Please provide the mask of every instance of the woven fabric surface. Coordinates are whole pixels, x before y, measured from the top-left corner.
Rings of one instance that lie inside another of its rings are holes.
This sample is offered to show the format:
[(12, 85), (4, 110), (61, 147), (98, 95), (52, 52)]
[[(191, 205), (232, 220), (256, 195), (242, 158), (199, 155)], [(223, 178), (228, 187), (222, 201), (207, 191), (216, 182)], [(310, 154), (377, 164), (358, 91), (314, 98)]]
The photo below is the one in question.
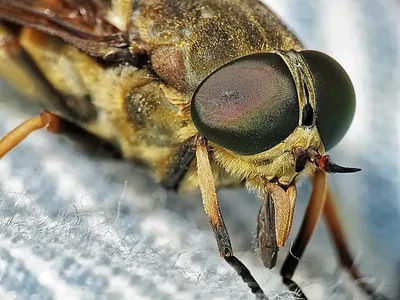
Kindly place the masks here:
[[(57, 300), (96, 299), (254, 299), (247, 287), (219, 256), (213, 235), (205, 217), (199, 195), (179, 195), (168, 193), (156, 183), (146, 171), (129, 163), (116, 160), (99, 149), (85, 149), (70, 139), (41, 131), (33, 134), (20, 145), (0, 160), (0, 300), (23, 299)], [(345, 138), (330, 154), (338, 164), (363, 168), (362, 172), (350, 175), (332, 175), (329, 180), (338, 199), (339, 209), (350, 245), (366, 281), (394, 299), (399, 299), (400, 263), (400, 162), (398, 151), (400, 144), (400, 19), (400, 2), (396, 0), (268, 0), (268, 4), (279, 14), (309, 48), (324, 51), (337, 59), (349, 73), (357, 93), (357, 112), (352, 126)], [(221, 206), (236, 254), (248, 266), (270, 299), (289, 299), (293, 298), (280, 283), (279, 268), (298, 230), (310, 190), (308, 183), (300, 184), (294, 225), (287, 247), (281, 250), (277, 268), (271, 271), (263, 268), (253, 250), (255, 223), (260, 200), (241, 189), (219, 191)], [(321, 224), (306, 251), (294, 278), (311, 299), (352, 299), (360, 296), (340, 269), (326, 229)], [(0, 137), (22, 122), (40, 111), (5, 83), (0, 81)]]

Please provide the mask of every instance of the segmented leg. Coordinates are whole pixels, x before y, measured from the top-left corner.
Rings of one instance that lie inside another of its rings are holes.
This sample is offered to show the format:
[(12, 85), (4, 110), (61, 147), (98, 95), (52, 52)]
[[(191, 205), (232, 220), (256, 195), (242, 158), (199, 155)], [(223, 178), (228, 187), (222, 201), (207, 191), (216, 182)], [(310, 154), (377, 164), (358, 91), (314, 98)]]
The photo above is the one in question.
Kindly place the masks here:
[(247, 283), (251, 290), (256, 296), (257, 299), (268, 299), (259, 285), (251, 274), (247, 267), (238, 259), (234, 256), (228, 233), (221, 214), (216, 193), (215, 185), (208, 156), (207, 141), (201, 137), (197, 137), (196, 144), (196, 152), (198, 175), (199, 184), (203, 201), (204, 208), (215, 236), (220, 254), (227, 262), (239, 275), (245, 283)]
[(289, 254), (288, 255), (284, 263), (280, 272), (284, 283), (291, 291), (295, 293), (298, 299), (307, 299), (307, 298), (296, 283), (291, 279), (298, 265), (300, 259), (315, 229), (321, 214), (322, 214), (326, 197), (326, 191), (327, 187), (326, 180), (326, 175), (324, 171), (316, 170), (313, 180), (313, 190), (309, 202), (301, 227)]
[(61, 120), (58, 116), (48, 112), (42, 112), (41, 114), (30, 119), (26, 121), (10, 132), (4, 137), (0, 141), (0, 158), (10, 151), (26, 138), (29, 134), (38, 129), (46, 128), (49, 131), (55, 133), (59, 132), (60, 128), (60, 122)]
[(196, 146), (195, 142), (196, 136), (193, 136), (184, 141), (175, 152), (170, 163), (168, 164), (165, 172), (161, 181), (161, 184), (167, 189), (173, 190), (177, 190), (195, 156), (196, 150)]
[(374, 299), (388, 300), (385, 296), (380, 295), (372, 288), (365, 283), (360, 280), (362, 276), (360, 274), (357, 268), (354, 264), (354, 260), (351, 254), (347, 245), (346, 240), (343, 229), (340, 224), (340, 222), (337, 211), (334, 198), (330, 190), (328, 188), (324, 210), (324, 214), (325, 218), (330, 234), (335, 246), (339, 259), (340, 263), (349, 273), (352, 278), (363, 292), (367, 295)]

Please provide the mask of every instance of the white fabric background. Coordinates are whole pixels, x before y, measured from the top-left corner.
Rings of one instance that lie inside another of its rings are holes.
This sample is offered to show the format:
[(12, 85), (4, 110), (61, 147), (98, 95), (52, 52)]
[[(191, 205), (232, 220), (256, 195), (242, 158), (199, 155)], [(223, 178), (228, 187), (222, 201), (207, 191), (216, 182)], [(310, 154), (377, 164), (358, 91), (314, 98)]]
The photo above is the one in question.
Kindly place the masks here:
[[(38, 131), (0, 161), (0, 299), (253, 299), (247, 288), (229, 266), (218, 255), (214, 239), (203, 212), (199, 195), (180, 195), (168, 194), (152, 180), (147, 172), (127, 163), (114, 160), (97, 149), (88, 151), (66, 138)], [(329, 176), (340, 203), (340, 212), (351, 247), (365, 278), (394, 299), (400, 299), (400, 274), (400, 161), (399, 157), (400, 77), (400, 2), (393, 0), (268, 0), (269, 4), (282, 16), (309, 48), (324, 51), (336, 58), (348, 71), (355, 86), (358, 99), (356, 116), (352, 127), (345, 139), (330, 153), (337, 163), (363, 168), (361, 174)], [(281, 299), (287, 296), (276, 271), (264, 270), (253, 251), (253, 237), (259, 200), (243, 190), (225, 190), (220, 192), (220, 201), (236, 254), (249, 267), (271, 299)], [(348, 281), (340, 272), (324, 226), (320, 226), (305, 254), (295, 278), (311, 299), (352, 299)], [(0, 136), (41, 110), (28, 104), (14, 90), (0, 83)], [(308, 196), (308, 183), (301, 185), (293, 232), (296, 233)], [(280, 252), (281, 261), (287, 253), (286, 249)], [(294, 239), (293, 233), (288, 244)]]

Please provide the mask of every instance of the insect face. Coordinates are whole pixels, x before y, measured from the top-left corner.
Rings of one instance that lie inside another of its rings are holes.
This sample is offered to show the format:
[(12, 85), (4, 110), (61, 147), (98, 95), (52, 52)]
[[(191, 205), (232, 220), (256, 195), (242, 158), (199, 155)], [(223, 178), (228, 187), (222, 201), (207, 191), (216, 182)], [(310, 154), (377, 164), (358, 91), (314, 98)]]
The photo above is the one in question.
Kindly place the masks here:
[[(274, 53), (262, 53), (245, 56), (223, 66), (209, 76), (200, 84), (193, 97), (191, 107), (192, 119), (199, 132), (210, 141), (245, 160), (255, 160), (253, 168), (269, 176), (269, 180), (275, 177), (282, 178), (281, 183), (290, 184), (296, 174), (305, 168), (305, 158), (307, 158), (307, 149), (311, 148), (323, 155), (324, 149), (330, 149), (340, 141), (350, 126), (355, 111), (355, 96), (352, 84), (346, 72), (335, 60), (325, 54), (315, 51), (278, 51)], [(281, 165), (291, 166), (282, 174)], [(260, 166), (271, 166), (263, 171)], [(284, 162), (276, 159), (284, 157)]]

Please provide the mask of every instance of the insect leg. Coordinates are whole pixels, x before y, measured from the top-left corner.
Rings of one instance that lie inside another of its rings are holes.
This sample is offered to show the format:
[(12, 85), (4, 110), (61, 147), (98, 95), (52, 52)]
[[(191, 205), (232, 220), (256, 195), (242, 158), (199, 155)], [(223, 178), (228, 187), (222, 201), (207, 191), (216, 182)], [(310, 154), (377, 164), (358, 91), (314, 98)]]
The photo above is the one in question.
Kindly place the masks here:
[(268, 299), (261, 288), (245, 265), (238, 259), (234, 256), (229, 237), (219, 206), (212, 172), (209, 160), (207, 148), (207, 140), (196, 135), (196, 152), (198, 176), (199, 184), (203, 201), (204, 208), (211, 226), (213, 230), (221, 257), (225, 259), (230, 266), (237, 272), (244, 282), (248, 284), (252, 292), (256, 295), (257, 299)]
[(175, 152), (170, 163), (169, 163), (161, 181), (161, 183), (166, 189), (177, 190), (189, 167), (195, 156), (196, 150), (196, 136), (193, 136), (184, 141)]
[(373, 299), (378, 299), (387, 300), (387, 298), (379, 294), (372, 288), (365, 283), (360, 280), (362, 277), (357, 268), (354, 264), (354, 260), (347, 245), (345, 236), (342, 228), (340, 222), (336, 207), (334, 198), (330, 190), (328, 188), (324, 210), (324, 216), (332, 239), (335, 245), (339, 259), (340, 263), (349, 273), (352, 278), (363, 292), (368, 295)]
[(291, 279), (298, 265), (300, 259), (317, 225), (319, 218), (323, 211), (324, 205), (326, 198), (326, 188), (327, 190), (326, 173), (320, 170), (316, 170), (313, 180), (313, 190), (309, 202), (301, 227), (289, 254), (287, 256), (280, 273), (283, 278), (283, 282), (291, 291), (295, 292), (297, 297), (301, 299), (307, 299), (306, 297), (297, 284)]
[(38, 129), (46, 128), (49, 131), (54, 133), (59, 132), (60, 128), (60, 117), (51, 113), (47, 112), (43, 112), (39, 115), (31, 118), (20, 125), (10, 132), (4, 137), (0, 141), (0, 158), (2, 157), (16, 146), (28, 136), (29, 134)]

